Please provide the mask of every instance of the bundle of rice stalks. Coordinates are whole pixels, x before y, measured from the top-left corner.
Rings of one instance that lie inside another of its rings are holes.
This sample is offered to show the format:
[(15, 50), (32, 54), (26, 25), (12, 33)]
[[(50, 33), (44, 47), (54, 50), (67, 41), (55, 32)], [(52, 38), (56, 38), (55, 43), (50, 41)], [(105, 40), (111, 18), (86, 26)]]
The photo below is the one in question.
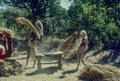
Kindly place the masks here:
[(8, 59), (4, 60), (0, 60), (0, 77), (7, 76), (5, 77), (9, 77), (11, 75), (17, 75), (21, 74), (24, 70), (22, 67), (22, 66), (19, 62), (14, 59)]
[(4, 34), (2, 35), (13, 37), (13, 33), (12, 30), (4, 28), (0, 28), (0, 34)]

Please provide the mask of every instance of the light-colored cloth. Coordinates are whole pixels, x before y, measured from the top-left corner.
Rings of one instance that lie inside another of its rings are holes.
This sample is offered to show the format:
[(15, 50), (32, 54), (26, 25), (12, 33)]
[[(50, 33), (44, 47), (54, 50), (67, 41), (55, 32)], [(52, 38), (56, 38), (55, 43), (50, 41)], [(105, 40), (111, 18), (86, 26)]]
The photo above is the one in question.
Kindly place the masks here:
[(2, 45), (0, 45), (0, 53), (5, 54), (5, 47)]
[(5, 58), (5, 49), (3, 45), (0, 45), (0, 61), (1, 59), (4, 60)]

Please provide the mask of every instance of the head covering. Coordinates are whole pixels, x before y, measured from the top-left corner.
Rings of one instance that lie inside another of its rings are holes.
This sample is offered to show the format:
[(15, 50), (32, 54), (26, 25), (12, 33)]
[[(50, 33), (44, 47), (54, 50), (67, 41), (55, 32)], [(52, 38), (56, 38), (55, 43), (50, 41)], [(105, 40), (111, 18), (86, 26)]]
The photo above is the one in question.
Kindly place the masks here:
[(81, 36), (83, 37), (84, 35), (84, 39), (85, 39), (89, 38), (87, 36), (87, 34), (85, 30), (81, 30), (80, 35)]

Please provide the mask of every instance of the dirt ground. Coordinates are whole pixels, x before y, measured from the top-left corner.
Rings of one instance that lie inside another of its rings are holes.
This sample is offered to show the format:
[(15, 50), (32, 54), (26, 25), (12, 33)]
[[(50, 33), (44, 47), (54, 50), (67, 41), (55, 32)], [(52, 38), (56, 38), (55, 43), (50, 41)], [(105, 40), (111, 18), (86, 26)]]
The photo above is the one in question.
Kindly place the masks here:
[[(86, 81), (86, 80), (81, 80), (79, 77), (82, 71), (84, 71), (84, 68), (86, 64), (87, 65), (94, 64), (98, 64), (98, 63), (102, 57), (103, 58), (104, 56), (108, 56), (109, 55), (109, 51), (105, 51), (101, 52), (98, 54), (94, 56), (93, 57), (94, 51), (91, 51), (89, 52), (85, 55), (84, 60), (85, 64), (84, 66), (82, 63), (80, 66), (78, 70), (79, 71), (75, 71), (76, 66), (77, 64), (76, 65), (76, 60), (71, 60), (73, 59), (69, 60), (63, 61), (63, 70), (59, 70), (58, 67), (58, 65), (56, 64), (42, 64), (42, 69), (38, 69), (37, 66), (37, 62), (34, 68), (32, 68), (33, 64), (33, 62), (34, 61), (30, 60), (28, 66), (26, 67), (24, 67), (26, 62), (26, 54), (21, 54), (17, 56), (11, 57), (11, 59), (17, 59), (15, 60), (19, 61), (20, 65), (21, 63), (24, 69), (23, 73), (19, 75), (11, 75), (8, 77), (0, 77), (0, 81)], [(56, 60), (45, 58), (44, 59), (43, 57), (42, 62), (53, 62)], [(116, 81), (115, 79), (110, 81)], [(118, 67), (119, 71), (120, 73), (120, 70)], [(120, 81), (120, 80), (117, 79), (117, 80), (118, 81)], [(88, 79), (87, 81), (90, 81)], [(99, 81), (101, 80), (96, 80)], [(109, 64), (111, 64), (110, 62)], [(108, 65), (107, 63), (106, 65)], [(94, 81), (96, 81), (95, 79)]]
[[(76, 61), (74, 60), (71, 61), (63, 64), (63, 70), (58, 70), (57, 65), (58, 64), (48, 64), (42, 65), (42, 69), (40, 70), (37, 69), (37, 65), (36, 63), (35, 68), (32, 68), (33, 63), (34, 62), (30, 61), (28, 66), (26, 67), (25, 68), (24, 72), (22, 74), (18, 75), (12, 75), (8, 77), (0, 77), (0, 81), (82, 81), (78, 79), (79, 74), (83, 67), (83, 65), (81, 65), (78, 71), (75, 71), (76, 65)], [(23, 66), (24, 67), (26, 60), (26, 55), (20, 55), (16, 57), (11, 57), (13, 58), (20, 62)], [(44, 58), (43, 61), (45, 61)]]

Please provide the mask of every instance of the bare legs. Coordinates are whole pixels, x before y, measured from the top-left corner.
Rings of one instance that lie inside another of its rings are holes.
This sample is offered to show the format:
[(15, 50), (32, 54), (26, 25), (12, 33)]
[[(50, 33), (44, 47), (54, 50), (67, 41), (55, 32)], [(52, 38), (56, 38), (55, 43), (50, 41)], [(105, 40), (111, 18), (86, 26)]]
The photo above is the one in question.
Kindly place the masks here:
[(29, 60), (31, 57), (32, 54), (32, 58), (34, 62), (33, 65), (33, 69), (36, 63), (36, 62), (35, 53), (36, 55), (34, 48), (32, 48), (28, 46), (27, 53), (26, 63), (25, 68), (28, 64)]
[(79, 67), (81, 63), (81, 61), (84, 65), (83, 54), (85, 53), (78, 53), (77, 56), (77, 66), (75, 70), (78, 70)]

